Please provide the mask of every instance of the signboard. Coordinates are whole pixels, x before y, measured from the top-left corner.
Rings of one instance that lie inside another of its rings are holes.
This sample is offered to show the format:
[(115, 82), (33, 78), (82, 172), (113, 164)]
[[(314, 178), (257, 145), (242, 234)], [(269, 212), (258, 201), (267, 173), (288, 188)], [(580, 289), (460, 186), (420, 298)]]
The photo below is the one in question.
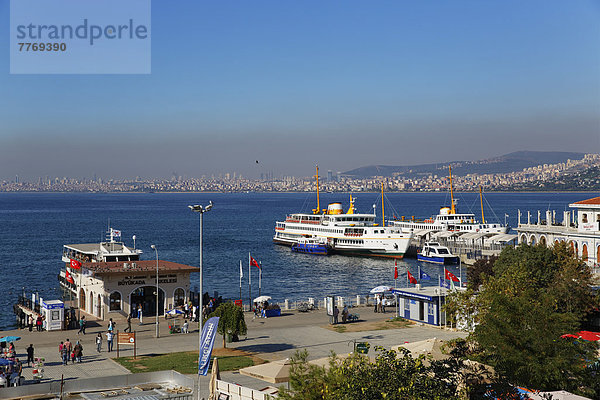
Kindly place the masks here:
[(128, 332), (130, 333), (121, 332), (117, 331), (116, 335), (117, 341), (116, 345), (117, 353), (117, 357), (119, 357), (119, 351), (120, 345), (133, 345), (134, 359), (136, 358), (137, 347), (136, 342), (136, 332)]
[(369, 343), (365, 342), (360, 342), (355, 344), (355, 350), (357, 353), (366, 354), (368, 353), (370, 347)]
[(334, 314), (334, 297), (332, 296), (327, 296), (326, 299), (326, 303), (327, 315), (329, 316), (333, 316)]
[(118, 333), (117, 336), (117, 340), (118, 344), (123, 345), (134, 345), (135, 343), (135, 333), (131, 332), (133, 333)]
[(243, 304), (242, 300), (236, 300), (235, 299), (234, 304), (237, 306), (241, 308), (243, 308)]

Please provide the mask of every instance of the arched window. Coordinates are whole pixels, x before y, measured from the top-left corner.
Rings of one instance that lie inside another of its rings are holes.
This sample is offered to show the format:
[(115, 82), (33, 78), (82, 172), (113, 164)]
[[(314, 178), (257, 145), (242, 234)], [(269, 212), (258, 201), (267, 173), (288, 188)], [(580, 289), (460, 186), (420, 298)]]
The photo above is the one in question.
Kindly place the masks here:
[(79, 294), (79, 306), (81, 310), (86, 310), (86, 296), (85, 292), (83, 288), (81, 288)]
[(582, 249), (582, 259), (584, 262), (588, 260), (588, 253), (587, 244), (583, 244)]
[(546, 246), (546, 238), (545, 236), (541, 236), (540, 239), (540, 244), (544, 246)]
[(185, 300), (185, 291), (181, 288), (177, 288), (174, 293), (174, 304), (177, 308), (177, 306), (181, 306), (184, 304)]
[(121, 309), (121, 295), (120, 293), (115, 291), (116, 292), (111, 293), (110, 298), (109, 297), (110, 303), (109, 310), (112, 311), (120, 311)]

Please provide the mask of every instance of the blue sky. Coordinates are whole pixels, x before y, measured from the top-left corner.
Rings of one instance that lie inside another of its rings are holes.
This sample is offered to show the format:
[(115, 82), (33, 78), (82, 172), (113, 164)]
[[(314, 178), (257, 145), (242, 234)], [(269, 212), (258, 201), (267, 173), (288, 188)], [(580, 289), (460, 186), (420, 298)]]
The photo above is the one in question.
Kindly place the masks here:
[(596, 1), (377, 1), (252, 1), (209, 2), (204, 0), (152, 1), (152, 73), (148, 75), (9, 75), (9, 0), (0, 0), (0, 54), (0, 166), (0, 179), (13, 179), (16, 174), (28, 180), (41, 176), (168, 177), (173, 172), (190, 177), (236, 171), (251, 177), (270, 170), (276, 175), (310, 175), (316, 162), (324, 169), (342, 171), (369, 164), (398, 165), (486, 158), (522, 149), (593, 152), (600, 151), (600, 3)]

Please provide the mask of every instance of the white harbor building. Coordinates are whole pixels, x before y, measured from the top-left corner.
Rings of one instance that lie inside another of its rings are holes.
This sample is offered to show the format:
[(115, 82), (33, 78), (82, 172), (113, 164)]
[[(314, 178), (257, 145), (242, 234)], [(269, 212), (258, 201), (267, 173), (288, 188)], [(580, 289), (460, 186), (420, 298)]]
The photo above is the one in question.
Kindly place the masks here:
[(558, 222), (555, 210), (545, 210), (545, 220), (542, 214), (538, 209), (536, 221), (532, 221), (531, 211), (527, 211), (527, 219), (522, 221), (522, 214), (519, 209), (518, 231), (518, 243), (535, 244), (541, 244), (549, 246), (562, 241), (569, 243), (577, 256), (584, 261), (598, 273), (600, 268), (600, 196), (570, 204), (571, 211), (563, 211), (562, 221)]

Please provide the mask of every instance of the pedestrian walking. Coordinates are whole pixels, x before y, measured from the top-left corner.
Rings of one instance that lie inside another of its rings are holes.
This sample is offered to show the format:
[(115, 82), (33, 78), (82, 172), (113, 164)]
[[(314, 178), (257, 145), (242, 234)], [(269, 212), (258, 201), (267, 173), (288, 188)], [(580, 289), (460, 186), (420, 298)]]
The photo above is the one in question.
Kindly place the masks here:
[(96, 337), (97, 352), (99, 353), (101, 352), (102, 342), (102, 337), (101, 333), (98, 333)]
[(127, 318), (127, 326), (124, 330), (124, 332), (132, 332), (131, 324), (131, 320), (132, 318), (131, 313), (130, 313)]
[(106, 334), (107, 340), (107, 346), (108, 352), (111, 352), (113, 347), (113, 333), (110, 331), (109, 330)]
[(77, 334), (82, 333), (85, 335), (85, 329), (86, 325), (85, 316), (81, 316), (80, 320), (79, 321), (79, 330)]
[(112, 318), (109, 319), (108, 330), (109, 332), (113, 332), (116, 325), (116, 324), (112, 319)]
[(338, 322), (339, 310), (337, 306), (334, 306), (333, 317), (334, 318), (333, 321), (334, 324), (338, 324)]
[(79, 341), (77, 341), (75, 346), (74, 347), (74, 359), (79, 363), (83, 362), (82, 361), (83, 352), (83, 348)]
[(187, 320), (186, 319), (182, 327), (181, 332), (182, 333), (187, 334), (189, 331), (189, 324)]
[(34, 349), (33, 344), (29, 344), (31, 345), (26, 349), (27, 353), (27, 363), (29, 367), (31, 365), (29, 364), (34, 362)]
[(36, 330), (39, 332), (43, 331), (42, 330), (42, 318), (39, 314), (36, 320)]
[(33, 317), (34, 316), (30, 315), (28, 317), (28, 326), (29, 332), (32, 332), (34, 320), (33, 321)]
[(137, 309), (138, 317), (139, 321), (139, 325), (143, 325), (143, 314), (141, 304), (138, 304)]
[(69, 352), (67, 348), (63, 342), (61, 341), (60, 345), (59, 346), (59, 353), (61, 357), (63, 366), (64, 365), (68, 365), (67, 364), (69, 357)]

